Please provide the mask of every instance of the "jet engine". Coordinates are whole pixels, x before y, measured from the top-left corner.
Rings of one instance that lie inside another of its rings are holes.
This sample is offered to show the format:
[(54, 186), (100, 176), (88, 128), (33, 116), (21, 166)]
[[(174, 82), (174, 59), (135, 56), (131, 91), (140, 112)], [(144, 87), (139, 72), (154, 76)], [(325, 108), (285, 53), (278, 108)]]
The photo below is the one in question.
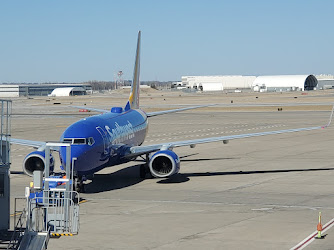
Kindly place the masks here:
[[(36, 151), (32, 152), (26, 156), (23, 162), (23, 172), (30, 176), (33, 176), (33, 171), (38, 170), (44, 171), (45, 167), (45, 151)], [(54, 167), (54, 159), (52, 155), (50, 153), (50, 162), (49, 167), (50, 165), (50, 171), (53, 171)]]
[(150, 158), (149, 165), (149, 169), (153, 177), (162, 178), (171, 176), (178, 173), (180, 169), (180, 161), (178, 156), (175, 152), (168, 150), (162, 150), (157, 152)]

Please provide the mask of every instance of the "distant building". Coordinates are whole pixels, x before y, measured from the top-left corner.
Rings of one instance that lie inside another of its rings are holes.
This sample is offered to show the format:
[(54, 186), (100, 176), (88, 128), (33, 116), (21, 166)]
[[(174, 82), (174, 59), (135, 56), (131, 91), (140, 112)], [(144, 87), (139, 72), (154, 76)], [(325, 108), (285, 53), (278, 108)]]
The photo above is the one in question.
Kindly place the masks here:
[[(244, 89), (251, 89), (258, 92), (277, 91), (298, 91), (313, 90), (317, 87), (318, 83), (317, 78), (313, 75), (289, 75), (257, 76), (245, 76), (238, 75), (234, 76), (182, 76), (182, 86), (186, 86), (188, 89), (202, 91), (216, 91), (231, 90), (240, 91)], [(318, 88), (334, 88), (334, 78), (332, 79), (323, 79), (319, 80), (319, 86)], [(326, 77), (330, 77), (327, 74)], [(321, 81), (322, 85), (320, 85)]]
[(278, 91), (282, 92), (287, 91), (296, 91), (313, 90), (317, 87), (318, 82), (317, 78), (313, 75), (276, 75), (272, 76), (258, 76), (254, 81), (251, 88), (255, 91), (258, 91), (258, 88), (261, 92), (264, 91)]
[(195, 87), (200, 91), (206, 91), (204, 92), (211, 91), (223, 91), (224, 89), (223, 83), (208, 82), (209, 83), (202, 82), (204, 83), (200, 83), (197, 85), (193, 87)]
[(318, 80), (323, 79), (330, 79), (334, 80), (334, 75), (328, 74), (322, 74), (318, 75), (315, 75)]
[(320, 89), (334, 89), (334, 79), (318, 79), (318, 84), (317, 88)]
[(77, 87), (81, 88), (88, 94), (92, 94), (92, 88), (90, 84), (16, 84), (18, 85), (10, 84), (0, 84), (0, 97), (4, 97), (11, 98), (9, 97), (30, 96), (47, 96), (51, 94), (54, 89), (59, 88), (64, 88), (68, 87), (73, 88), (77, 88)]
[(71, 96), (82, 95), (86, 95), (86, 90), (84, 88), (80, 87), (66, 87), (64, 88), (55, 88), (48, 96), (56, 97), (63, 96)]
[(319, 75), (316, 75), (317, 81), (318, 79), (318, 84), (317, 88), (320, 89), (334, 89), (334, 76), (329, 74), (323, 74)]
[(234, 76), (182, 76), (182, 85), (192, 89), (195, 89), (203, 91), (219, 91), (233, 89), (250, 89), (253, 82), (256, 78), (256, 76), (246, 76), (236, 75)]
[(172, 82), (171, 87), (171, 88), (179, 90), (185, 89), (188, 87), (181, 81), (177, 81), (179, 82)]

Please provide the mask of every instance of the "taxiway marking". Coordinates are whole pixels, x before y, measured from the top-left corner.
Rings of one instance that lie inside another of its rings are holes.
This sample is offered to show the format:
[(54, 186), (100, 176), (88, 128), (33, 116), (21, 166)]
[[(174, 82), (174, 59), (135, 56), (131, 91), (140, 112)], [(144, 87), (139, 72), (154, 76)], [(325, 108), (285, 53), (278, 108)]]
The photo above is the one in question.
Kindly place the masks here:
[[(318, 231), (315, 231), (299, 243), (290, 249), (291, 250), (299, 250), (304, 248), (308, 245), (312, 243), (315, 239), (315, 237), (318, 233)], [(323, 226), (323, 228), (322, 233), (326, 232), (329, 229), (334, 225), (334, 218), (327, 223)]]

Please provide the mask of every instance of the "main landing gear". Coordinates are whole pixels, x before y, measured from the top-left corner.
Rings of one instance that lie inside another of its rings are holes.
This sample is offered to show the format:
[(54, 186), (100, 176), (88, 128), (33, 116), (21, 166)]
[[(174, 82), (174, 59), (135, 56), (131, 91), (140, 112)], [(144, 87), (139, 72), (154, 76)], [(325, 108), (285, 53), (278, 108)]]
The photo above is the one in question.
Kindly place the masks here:
[(146, 154), (145, 160), (143, 157), (142, 157), (145, 162), (146, 162), (145, 164), (141, 164), (140, 167), (140, 173), (139, 171), (140, 178), (144, 179), (148, 179), (152, 178), (151, 171), (150, 173), (149, 166), (149, 154)]

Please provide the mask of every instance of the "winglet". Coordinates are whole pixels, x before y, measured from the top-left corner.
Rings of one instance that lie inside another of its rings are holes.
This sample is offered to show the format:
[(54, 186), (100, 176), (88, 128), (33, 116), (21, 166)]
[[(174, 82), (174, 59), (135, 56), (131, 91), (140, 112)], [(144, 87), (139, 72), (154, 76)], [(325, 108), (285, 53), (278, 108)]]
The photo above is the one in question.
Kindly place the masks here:
[(141, 35), (141, 31), (139, 31), (138, 34), (137, 46), (135, 63), (134, 68), (134, 72), (132, 86), (130, 94), (129, 99), (125, 107), (125, 111), (132, 109), (138, 109), (139, 107), (139, 97), (140, 83), (139, 79), (140, 71), (140, 47)]
[(332, 121), (333, 114), (334, 110), (334, 105), (333, 105), (331, 113), (328, 124), (322, 127), (322, 128), (326, 128), (329, 127)]

